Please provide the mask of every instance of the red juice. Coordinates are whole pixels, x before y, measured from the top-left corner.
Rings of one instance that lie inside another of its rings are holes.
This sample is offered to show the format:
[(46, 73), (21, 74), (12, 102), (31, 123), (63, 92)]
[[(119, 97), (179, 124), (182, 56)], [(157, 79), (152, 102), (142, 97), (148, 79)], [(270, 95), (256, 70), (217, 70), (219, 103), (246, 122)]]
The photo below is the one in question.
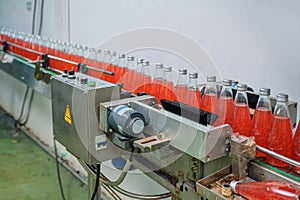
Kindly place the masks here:
[[(256, 143), (261, 146), (265, 148), (267, 147), (267, 143), (268, 135), (269, 134), (271, 130), (272, 120), (272, 111), (269, 109), (260, 107), (255, 109), (255, 112), (253, 116), (252, 121), (251, 136), (254, 136), (255, 140)], [(266, 157), (266, 154), (263, 153), (259, 151), (256, 151), (256, 157)]]
[(201, 99), (199, 90), (197, 89), (190, 89), (190, 87), (187, 91), (186, 96), (187, 101), (186, 99), (186, 101), (188, 105), (198, 108), (200, 108), (201, 103)]
[(162, 96), (161, 93), (161, 88), (163, 84), (163, 79), (159, 78), (158, 79), (154, 79), (153, 82), (155, 84), (152, 84), (151, 93), (154, 96), (159, 100), (160, 100)]
[[(293, 159), (299, 162), (300, 162), (300, 123), (299, 121), (293, 140)], [(300, 174), (300, 168), (298, 167), (293, 166), (293, 172), (298, 173), (296, 174)]]
[(250, 135), (251, 122), (250, 113), (248, 105), (244, 104), (234, 103), (233, 110), (230, 122), (231, 127), (232, 125), (233, 131), (233, 132), (237, 133), (237, 134), (249, 137)]
[(298, 190), (293, 187), (289, 184), (285, 182), (279, 181), (262, 181), (260, 182), (243, 182), (245, 183), (238, 182), (235, 187), (235, 193), (239, 194), (249, 200), (299, 200), (300, 190)]
[(126, 90), (132, 91), (132, 84), (134, 73), (135, 71), (131, 69), (128, 69), (126, 73), (125, 72), (122, 78), (123, 88)]
[(149, 94), (151, 87), (150, 89), (151, 83), (152, 81), (151, 76), (147, 75), (142, 75), (140, 81), (140, 83), (138, 87), (135, 91), (135, 93), (143, 92), (147, 92)]
[(169, 81), (164, 81), (163, 84), (163, 86), (161, 90), (162, 98), (163, 99), (165, 99), (171, 101), (177, 100), (176, 99), (174, 88), (173, 82)]
[(221, 97), (218, 101), (216, 109), (216, 112), (215, 112), (218, 116), (218, 117), (215, 123), (214, 122), (214, 126), (220, 126), (218, 125), (228, 124), (230, 123), (230, 119), (233, 111), (233, 105), (234, 101), (233, 101), (232, 97)]
[(216, 94), (203, 94), (200, 108), (203, 110), (207, 111), (208, 112), (214, 113), (216, 109), (218, 98)]
[[(267, 148), (275, 152), (287, 157), (291, 158), (292, 156), (292, 146), (293, 142), (292, 135), (292, 130), (289, 117), (283, 116), (279, 116), (273, 115), (273, 119), (271, 131), (268, 137), (267, 144)], [(271, 156), (267, 155), (267, 163), (273, 166), (281, 168), (288, 168), (289, 164), (279, 160)]]
[(177, 86), (176, 86), (175, 90), (177, 102), (178, 101), (183, 103), (186, 102), (186, 95), (188, 91), (188, 89), (186, 85), (179, 85)]

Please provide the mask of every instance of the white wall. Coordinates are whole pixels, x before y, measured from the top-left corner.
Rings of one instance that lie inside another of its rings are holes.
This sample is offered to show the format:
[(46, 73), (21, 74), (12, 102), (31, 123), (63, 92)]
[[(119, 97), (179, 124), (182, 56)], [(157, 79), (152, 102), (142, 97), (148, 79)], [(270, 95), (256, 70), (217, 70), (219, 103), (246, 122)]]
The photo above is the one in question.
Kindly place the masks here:
[[(300, 102), (300, 90), (298, 86), (300, 82), (300, 57), (298, 53), (300, 49), (300, 2), (296, 0), (285, 1), (281, 0), (268, 1), (254, 0), (241, 1), (237, 0), (230, 1), (222, 0), (191, 0), (187, 1), (179, 0), (154, 0), (150, 1), (130, 0), (115, 0), (105, 1), (89, 0), (84, 4), (79, 0), (72, 0), (71, 5), (71, 41), (95, 46), (107, 39), (122, 32), (137, 28), (148, 27), (158, 27), (176, 30), (194, 39), (205, 48), (219, 70), (222, 77), (239, 80), (251, 86), (257, 91), (261, 87), (271, 87), (273, 96), (280, 92), (289, 94), (291, 100)], [(172, 60), (165, 59), (158, 55), (147, 55), (151, 58), (158, 56), (164, 63), (176, 65)], [(201, 72), (201, 66), (198, 67)]]

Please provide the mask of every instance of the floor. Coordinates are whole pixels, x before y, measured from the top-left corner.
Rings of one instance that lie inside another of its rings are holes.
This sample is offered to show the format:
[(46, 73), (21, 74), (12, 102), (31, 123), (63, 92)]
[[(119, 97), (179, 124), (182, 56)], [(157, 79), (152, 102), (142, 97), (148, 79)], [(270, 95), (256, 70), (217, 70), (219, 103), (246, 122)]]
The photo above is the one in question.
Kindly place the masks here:
[[(17, 136), (13, 136), (13, 126), (9, 124), (7, 119), (0, 117), (0, 200), (51, 200), (49, 199), (57, 200), (62, 199), (59, 188), (56, 170), (55, 161), (52, 157), (41, 149), (37, 144), (27, 137), (24, 133), (20, 132)], [(64, 167), (60, 166), (61, 176), (66, 200), (81, 200), (88, 199), (88, 194), (87, 187), (66, 170)]]

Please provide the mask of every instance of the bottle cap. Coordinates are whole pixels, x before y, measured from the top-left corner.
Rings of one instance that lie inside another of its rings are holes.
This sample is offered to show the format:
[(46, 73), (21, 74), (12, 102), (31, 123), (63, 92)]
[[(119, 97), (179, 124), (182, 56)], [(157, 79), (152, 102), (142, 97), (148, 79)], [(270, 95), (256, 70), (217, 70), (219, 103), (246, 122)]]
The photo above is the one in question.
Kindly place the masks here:
[(115, 52), (111, 52), (111, 56), (117, 56), (117, 53)]
[(165, 66), (164, 69), (165, 72), (171, 72), (172, 71), (172, 67), (168, 66)]
[(187, 69), (179, 69), (178, 72), (179, 74), (183, 75), (187, 75)]
[(111, 53), (111, 51), (109, 50), (105, 50), (104, 53), (106, 55), (110, 55)]
[(236, 184), (240, 182), (238, 181), (231, 181), (230, 184), (230, 186), (233, 192), (236, 193), (235, 187), (236, 189)]
[(124, 54), (119, 54), (119, 58), (125, 58), (127, 56)]
[(145, 59), (137, 59), (137, 64), (142, 64), (144, 60)]
[(142, 62), (143, 66), (149, 66), (150, 64), (150, 62), (148, 61), (144, 61)]
[(127, 59), (129, 61), (134, 61), (134, 56), (128, 56)]
[(286, 102), (288, 101), (288, 95), (283, 93), (280, 93), (276, 95), (276, 99), (277, 101)]
[(232, 80), (226, 79), (224, 79), (222, 83), (224, 87), (225, 86), (231, 86), (232, 84)]
[(198, 78), (198, 73), (196, 72), (190, 72), (189, 74), (189, 78), (194, 79)]
[(163, 68), (164, 65), (161, 63), (156, 63), (156, 68)]
[(260, 96), (261, 95), (265, 95), (269, 96), (270, 94), (270, 89), (268, 88), (260, 88), (259, 91)]
[(96, 53), (100, 54), (102, 51), (100, 49), (96, 49)]
[(216, 82), (216, 76), (207, 76), (207, 82)]
[(246, 91), (247, 89), (247, 84), (241, 84), (240, 82), (237, 86), (237, 90), (240, 91)]

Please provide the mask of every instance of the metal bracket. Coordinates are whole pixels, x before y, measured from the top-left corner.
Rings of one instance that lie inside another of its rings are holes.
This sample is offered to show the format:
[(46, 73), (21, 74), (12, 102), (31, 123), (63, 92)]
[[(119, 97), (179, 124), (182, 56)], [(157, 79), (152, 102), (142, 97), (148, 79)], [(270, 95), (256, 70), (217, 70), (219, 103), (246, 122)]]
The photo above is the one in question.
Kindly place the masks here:
[(250, 160), (255, 158), (256, 152), (256, 144), (253, 137), (247, 137), (233, 134), (231, 138), (230, 152), (230, 156), (232, 159), (232, 173), (236, 175), (239, 179), (244, 177), (247, 176), (248, 162)]

